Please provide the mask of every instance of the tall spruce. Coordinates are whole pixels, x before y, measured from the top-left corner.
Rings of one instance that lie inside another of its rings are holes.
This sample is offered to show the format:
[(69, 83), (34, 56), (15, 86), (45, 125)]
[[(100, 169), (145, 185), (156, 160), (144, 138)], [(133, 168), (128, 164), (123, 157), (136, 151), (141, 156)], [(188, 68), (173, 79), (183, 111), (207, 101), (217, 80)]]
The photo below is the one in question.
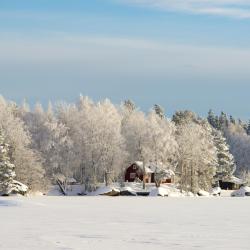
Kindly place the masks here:
[(124, 103), (124, 107), (131, 112), (135, 110), (136, 108), (136, 106), (134, 102), (129, 99), (127, 100), (125, 100)]
[(218, 124), (217, 123), (216, 117), (213, 111), (210, 109), (208, 113), (208, 115), (207, 119), (210, 124), (212, 127), (217, 128)]
[(230, 123), (235, 125), (236, 123), (236, 121), (232, 115), (231, 114), (229, 119)]
[(236, 168), (233, 155), (230, 153), (228, 143), (227, 145), (226, 139), (225, 139), (220, 131), (213, 129), (214, 142), (217, 149), (217, 153), (218, 163), (216, 173), (216, 177), (221, 180), (225, 179), (229, 177), (234, 173)]
[(247, 128), (247, 132), (246, 130), (248, 136), (249, 134), (250, 136), (250, 120), (249, 120)]
[(221, 113), (219, 117), (219, 129), (223, 130), (228, 127), (229, 123), (226, 113), (222, 112)]
[(162, 119), (166, 116), (165, 115), (163, 107), (159, 106), (161, 105), (155, 104), (154, 106), (154, 110), (157, 115)]
[(9, 191), (9, 187), (10, 189), (13, 183), (13, 179), (15, 176), (15, 170), (14, 172), (15, 166), (10, 162), (9, 151), (9, 145), (5, 142), (5, 138), (2, 130), (0, 130), (0, 194), (3, 194)]

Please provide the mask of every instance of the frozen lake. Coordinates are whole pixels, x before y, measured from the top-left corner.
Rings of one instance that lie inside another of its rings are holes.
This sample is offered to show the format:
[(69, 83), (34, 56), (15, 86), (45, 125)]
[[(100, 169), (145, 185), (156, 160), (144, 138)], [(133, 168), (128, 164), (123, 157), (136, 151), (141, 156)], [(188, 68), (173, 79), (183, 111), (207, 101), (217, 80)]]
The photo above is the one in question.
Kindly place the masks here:
[(182, 249), (188, 250), (193, 249), (245, 249), (250, 250), (250, 197), (242, 198), (219, 197), (213, 198), (175, 198), (123, 197), (52, 197), (12, 198), (0, 198), (0, 249), (23, 250), (57, 249), (66, 250), (74, 249), (85, 250), (126, 250), (131, 249), (135, 250)]

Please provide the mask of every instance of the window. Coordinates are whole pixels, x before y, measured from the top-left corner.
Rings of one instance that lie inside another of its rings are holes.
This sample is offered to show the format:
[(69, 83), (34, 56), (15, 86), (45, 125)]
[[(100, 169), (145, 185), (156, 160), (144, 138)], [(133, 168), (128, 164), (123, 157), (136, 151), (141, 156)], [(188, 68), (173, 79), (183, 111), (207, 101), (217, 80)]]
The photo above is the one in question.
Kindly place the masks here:
[(136, 173), (130, 173), (130, 179), (135, 179), (136, 177)]

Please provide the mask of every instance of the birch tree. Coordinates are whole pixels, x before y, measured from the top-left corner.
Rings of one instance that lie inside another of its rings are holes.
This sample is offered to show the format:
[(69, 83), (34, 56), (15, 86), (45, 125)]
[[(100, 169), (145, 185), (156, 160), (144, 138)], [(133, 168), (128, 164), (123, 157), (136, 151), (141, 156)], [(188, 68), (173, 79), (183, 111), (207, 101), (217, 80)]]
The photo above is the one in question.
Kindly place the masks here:
[(201, 189), (209, 191), (213, 183), (213, 177), (214, 177), (217, 165), (217, 152), (215, 147), (213, 141), (210, 131), (198, 124), (188, 122), (190, 123), (184, 123), (178, 127), (177, 139), (179, 146), (179, 158), (178, 169), (180, 173), (180, 186), (182, 190), (189, 191), (196, 193)]

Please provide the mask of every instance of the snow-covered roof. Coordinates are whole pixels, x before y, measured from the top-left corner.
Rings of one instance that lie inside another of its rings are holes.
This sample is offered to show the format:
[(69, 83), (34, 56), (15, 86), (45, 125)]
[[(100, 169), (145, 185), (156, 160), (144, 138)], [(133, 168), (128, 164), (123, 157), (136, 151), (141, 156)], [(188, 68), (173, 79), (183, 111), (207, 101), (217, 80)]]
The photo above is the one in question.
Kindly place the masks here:
[[(175, 175), (174, 170), (173, 172), (170, 168), (169, 170), (165, 165), (160, 164), (158, 165), (154, 163), (148, 163), (144, 165), (145, 169), (145, 172), (149, 174), (149, 173), (153, 173), (157, 171), (161, 171), (164, 170), (166, 174), (166, 178), (170, 178)], [(133, 164), (136, 164), (142, 171), (143, 169), (143, 162), (139, 161), (137, 161)]]
[(235, 176), (232, 176), (224, 180), (226, 182), (231, 182), (236, 184), (241, 185), (246, 183), (247, 182)]
[[(135, 163), (133, 164), (135, 164), (143, 171), (144, 170), (143, 167), (143, 162), (141, 161), (135, 161)], [(148, 173), (153, 173), (154, 171), (150, 168), (148, 164), (145, 164), (144, 169), (145, 167), (145, 172)]]
[(69, 183), (76, 183), (77, 182), (73, 177), (69, 177), (65, 180)]

